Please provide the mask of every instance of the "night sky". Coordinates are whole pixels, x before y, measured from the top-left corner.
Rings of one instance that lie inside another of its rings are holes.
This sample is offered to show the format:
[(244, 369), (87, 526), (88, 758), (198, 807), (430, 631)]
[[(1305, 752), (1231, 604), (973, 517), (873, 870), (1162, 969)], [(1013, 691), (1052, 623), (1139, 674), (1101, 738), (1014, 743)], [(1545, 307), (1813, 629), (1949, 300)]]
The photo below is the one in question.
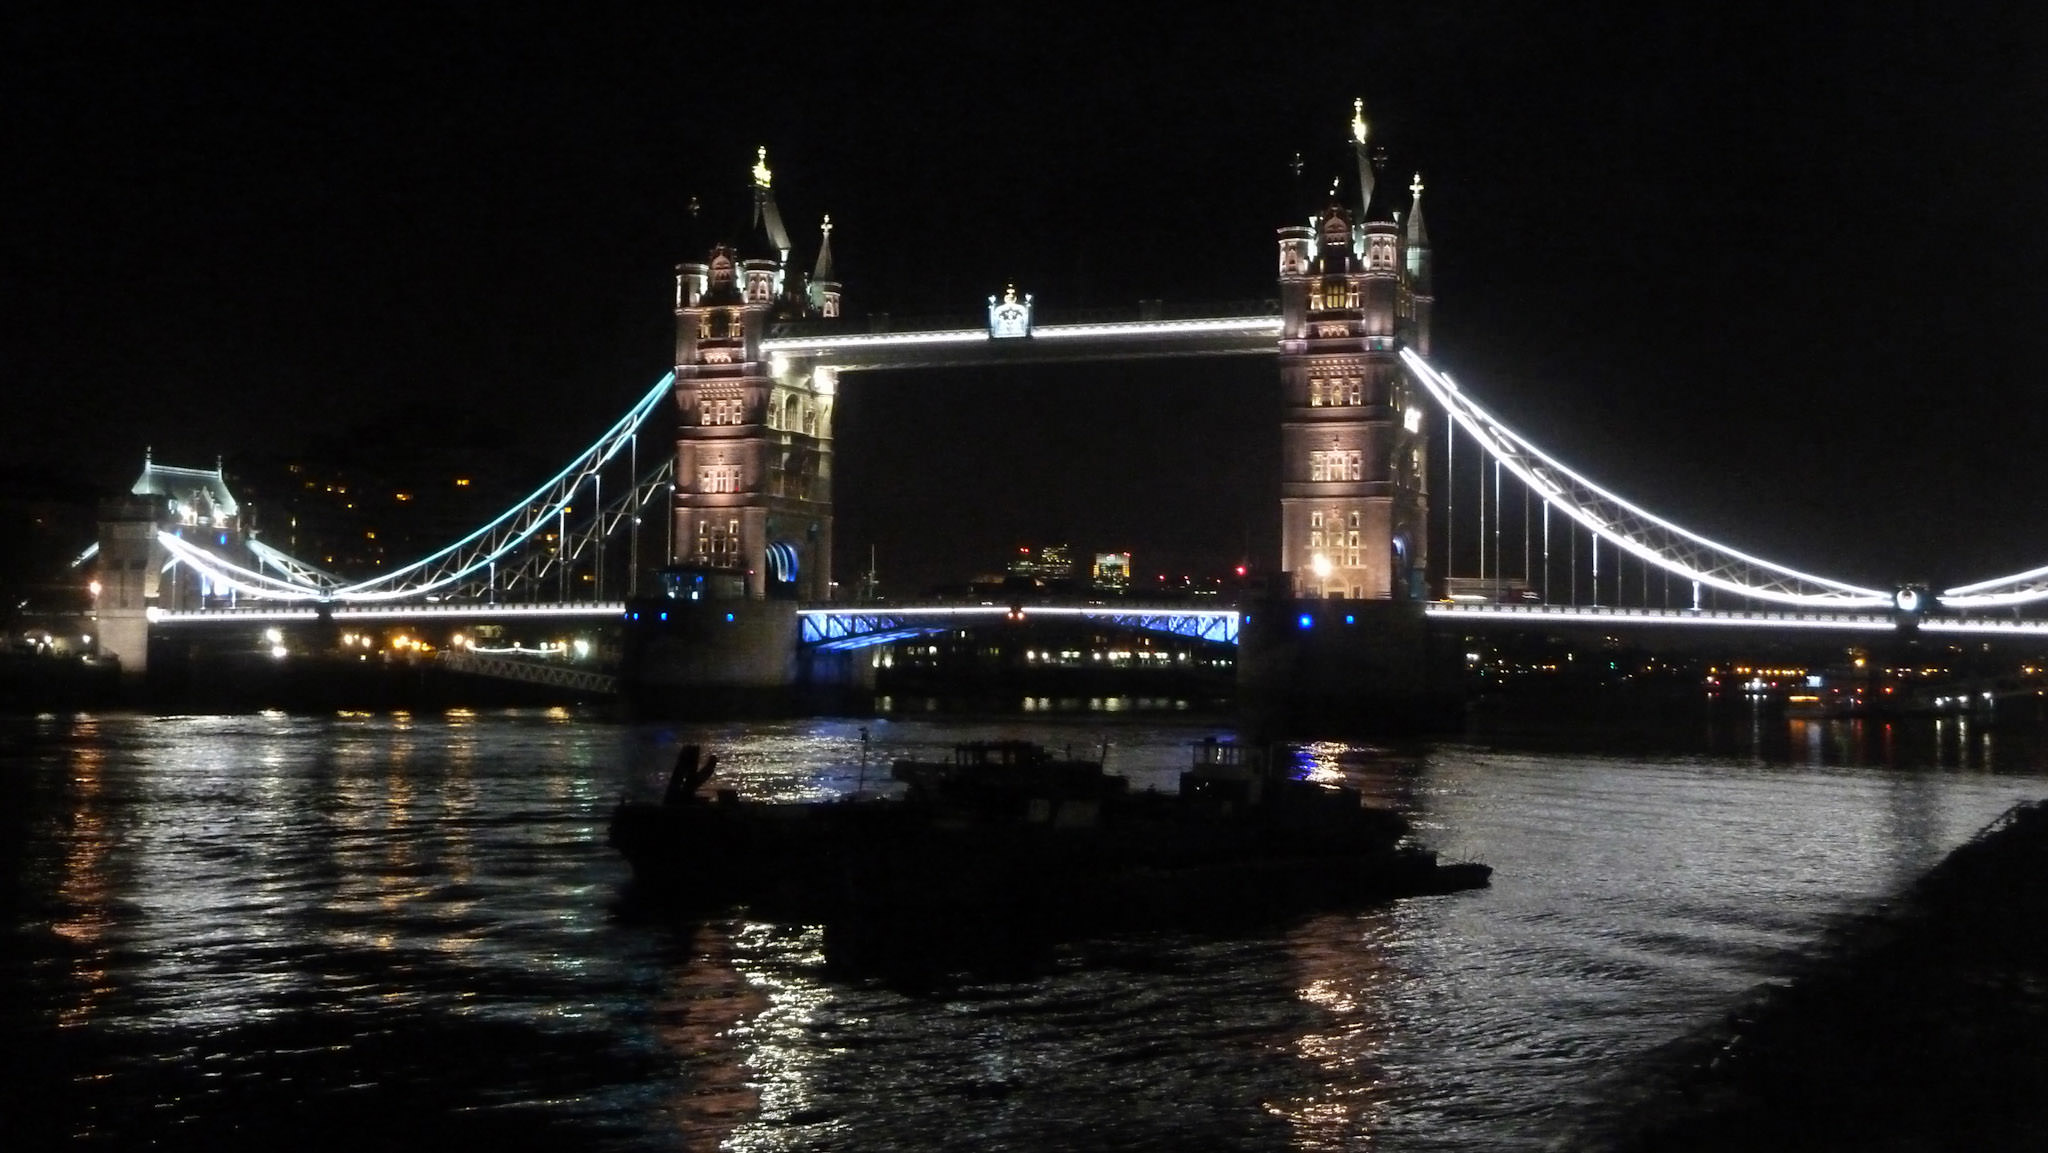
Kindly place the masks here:
[[(807, 263), (827, 211), (850, 315), (962, 312), (1012, 280), (1049, 308), (1274, 296), (1273, 229), (1288, 222), (1292, 154), (1324, 183), (1342, 158), (1351, 99), (1360, 95), (1399, 178), (1421, 169), (1437, 263), (1436, 358), (1471, 392), (1557, 455), (1645, 506), (1767, 557), (1851, 580), (1952, 584), (2048, 562), (2043, 379), (2048, 360), (2048, 23), (2021, 5), (1294, 4), (1243, 7), (1225, 21), (1185, 6), (952, 6), (944, 20), (800, 16), (801, 6), (664, 5), (626, 19), (475, 6), (393, 10), (80, 5), (6, 17), (0, 383), (5, 462), (114, 486), (131, 480), (146, 445), (174, 464), (428, 422), (533, 459), (537, 484), (668, 369), (672, 266), (688, 256), (687, 198), (740, 211), (755, 146), (768, 145), (780, 204)], [(1133, 550), (1140, 572), (1212, 572), (1277, 549), (1277, 398), (1270, 360), (851, 377), (838, 410), (839, 576), (847, 580), (873, 547), (893, 591), (994, 567), (1019, 542)]]

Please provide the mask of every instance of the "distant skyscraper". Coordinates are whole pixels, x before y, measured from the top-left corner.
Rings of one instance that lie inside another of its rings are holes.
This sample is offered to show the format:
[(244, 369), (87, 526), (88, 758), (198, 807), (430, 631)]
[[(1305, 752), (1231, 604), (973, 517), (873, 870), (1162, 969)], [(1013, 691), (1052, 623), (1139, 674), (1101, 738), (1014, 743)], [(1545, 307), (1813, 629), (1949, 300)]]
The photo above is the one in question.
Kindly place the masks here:
[(1098, 591), (1121, 593), (1129, 591), (1132, 569), (1131, 554), (1127, 552), (1095, 553), (1091, 576), (1091, 586)]

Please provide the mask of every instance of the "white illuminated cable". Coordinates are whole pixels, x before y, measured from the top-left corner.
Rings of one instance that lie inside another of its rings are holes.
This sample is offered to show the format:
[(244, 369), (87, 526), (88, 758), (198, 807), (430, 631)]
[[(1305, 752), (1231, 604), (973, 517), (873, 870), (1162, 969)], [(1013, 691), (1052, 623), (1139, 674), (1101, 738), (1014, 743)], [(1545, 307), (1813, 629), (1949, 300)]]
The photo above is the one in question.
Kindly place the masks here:
[[(1954, 609), (1979, 609), (2016, 607), (2048, 600), (2048, 587), (1997, 593), (1956, 594), (1951, 592), (1943, 592), (1938, 599), (1942, 606)], [(1992, 584), (2003, 582), (1985, 582)]]
[[(1941, 603), (1950, 607), (2009, 607), (2048, 599), (2048, 586), (2015, 589), (2010, 587), (2028, 582), (2038, 582), (2048, 577), (2048, 565), (2008, 576), (1956, 587), (1945, 591), (1940, 596)], [(1994, 593), (1986, 590), (2005, 589)]]
[[(1746, 554), (1665, 520), (1596, 485), (1540, 449), (1464, 396), (1450, 379), (1409, 348), (1400, 355), (1448, 414), (1518, 478), (1538, 489), (1544, 500), (1624, 551), (1680, 575), (1738, 595), (1790, 604), (1826, 604), (1846, 607), (1887, 605), (1891, 599), (1887, 593), (1809, 574)], [(1794, 592), (1749, 584), (1711, 572), (1664, 554), (1617, 531), (1590, 510), (1552, 490), (1556, 487), (1523, 462), (1523, 455), (1532, 456), (1600, 499), (1711, 552), (1773, 574), (1832, 590), (1819, 593)]]
[(229, 562), (193, 545), (168, 531), (159, 531), (156, 538), (175, 562), (187, 565), (215, 582), (248, 596), (291, 601), (320, 599), (321, 592), (291, 584)]
[[(476, 573), (529, 539), (570, 501), (582, 479), (613, 458), (628, 442), (629, 436), (673, 387), (674, 373), (666, 374), (633, 408), (563, 470), (492, 521), (433, 554), (375, 578), (334, 589), (330, 595), (341, 600), (387, 600), (424, 593), (456, 583)], [(453, 555), (523, 515), (531, 517), (529, 524), (454, 572), (413, 585), (399, 586), (399, 581)], [(565, 490), (558, 488), (565, 479), (580, 472), (576, 483)]]

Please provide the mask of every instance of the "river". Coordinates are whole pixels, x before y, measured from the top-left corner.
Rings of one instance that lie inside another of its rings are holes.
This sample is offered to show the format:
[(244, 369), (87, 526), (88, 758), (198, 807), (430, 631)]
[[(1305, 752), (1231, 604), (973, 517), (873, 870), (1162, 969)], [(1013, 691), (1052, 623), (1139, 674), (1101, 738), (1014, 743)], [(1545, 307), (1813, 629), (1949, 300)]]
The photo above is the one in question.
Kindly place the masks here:
[(1063, 943), (999, 969), (850, 970), (827, 958), (823, 930), (732, 919), (686, 922), (625, 900), (626, 869), (603, 840), (609, 807), (624, 793), (656, 793), (680, 741), (720, 751), (724, 783), (754, 797), (816, 797), (878, 787), (891, 757), (999, 735), (1098, 753), (1138, 785), (1171, 786), (1193, 740), (1231, 732), (1216, 720), (1120, 714), (673, 725), (627, 724), (565, 711), (457, 712), (429, 715), (161, 717), (122, 714), (0, 719), (0, 860), (6, 879), (0, 1098), (12, 1148), (496, 1143), (501, 1148), (813, 1150), (1303, 1149), (1514, 1150), (1576, 1147), (1635, 1067), (1775, 974), (1842, 920), (1872, 909), (2017, 800), (2048, 797), (2048, 756), (2033, 738), (1953, 720), (1895, 729), (1761, 718), (1654, 748), (1604, 749), (1600, 738), (1305, 747), (1303, 768), (1406, 811), (1428, 843), (1495, 868), (1492, 888), (1224, 934), (1150, 934)]

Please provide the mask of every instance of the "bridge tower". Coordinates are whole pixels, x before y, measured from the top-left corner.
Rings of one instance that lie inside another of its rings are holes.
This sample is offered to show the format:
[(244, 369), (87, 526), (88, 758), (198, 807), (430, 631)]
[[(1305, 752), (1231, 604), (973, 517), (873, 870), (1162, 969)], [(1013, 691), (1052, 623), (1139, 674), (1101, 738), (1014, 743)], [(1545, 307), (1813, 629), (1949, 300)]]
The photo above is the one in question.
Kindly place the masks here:
[(842, 290), (831, 265), (828, 221), (814, 272), (805, 283), (793, 263), (791, 243), (776, 203), (764, 147), (753, 169), (753, 213), (745, 242), (713, 244), (702, 261), (678, 264), (675, 306), (677, 330), (674, 395), (678, 413), (672, 566), (703, 573), (722, 584), (722, 591), (755, 599), (824, 600), (830, 598), (833, 509), (831, 490), (832, 425), (836, 383), (830, 371), (768, 362), (759, 348), (772, 322), (838, 314)]
[(1427, 443), (1422, 391), (1402, 370), (1397, 351), (1405, 345), (1427, 354), (1431, 305), (1428, 238), (1422, 222), (1419, 175), (1407, 189), (1411, 196), (1405, 218), (1397, 207), (1398, 183), (1385, 175), (1383, 153), (1370, 147), (1361, 102), (1355, 102), (1351, 130), (1356, 173), (1355, 201), (1345, 199), (1341, 181), (1333, 185), (1327, 204), (1306, 223), (1279, 229), (1279, 281), (1283, 322), (1279, 360), (1283, 392), (1281, 565), (1292, 597), (1419, 601), (1426, 597), (1427, 537)]

